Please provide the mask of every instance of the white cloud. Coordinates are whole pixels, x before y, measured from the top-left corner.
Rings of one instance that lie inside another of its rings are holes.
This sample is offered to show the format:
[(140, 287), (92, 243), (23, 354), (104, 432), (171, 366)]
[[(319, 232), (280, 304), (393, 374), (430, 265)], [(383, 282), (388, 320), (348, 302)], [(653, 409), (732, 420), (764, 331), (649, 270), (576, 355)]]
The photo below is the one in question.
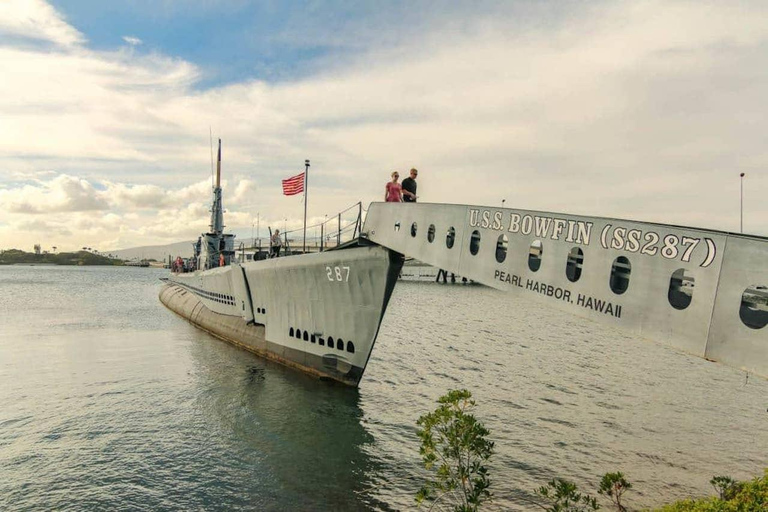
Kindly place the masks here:
[(21, 39), (46, 41), (67, 47), (83, 43), (85, 39), (82, 34), (66, 22), (59, 12), (43, 0), (3, 0), (0, 4), (0, 34), (4, 33)]
[[(768, 177), (763, 170), (768, 154), (763, 138), (768, 126), (762, 107), (768, 102), (768, 10), (762, 3), (676, 2), (618, 2), (571, 7), (555, 20), (538, 6), (516, 17), (499, 10), (451, 21), (445, 12), (441, 24), (429, 25), (388, 47), (375, 47), (341, 61), (330, 58), (321, 72), (296, 81), (272, 84), (254, 80), (197, 92), (193, 87), (202, 74), (194, 64), (160, 54), (135, 55), (130, 48), (106, 54), (83, 47), (84, 38), (48, 5), (35, 1), (33, 16), (26, 18), (0, 3), (0, 30), (22, 33), (25, 22), (58, 46), (51, 51), (0, 43), (0, 65), (14, 71), (13, 80), (0, 81), (0, 203), (12, 216), (1, 221), (0, 246), (16, 243), (21, 225), (43, 212), (70, 212), (62, 227), (90, 217), (98, 225), (106, 211), (117, 215), (120, 225), (89, 226), (90, 245), (100, 245), (98, 235), (112, 248), (189, 239), (208, 225), (211, 190), (208, 127), (223, 138), (226, 224), (247, 234), (257, 214), (263, 227), (293, 222), (304, 214), (300, 199), (281, 196), (280, 179), (302, 171), (304, 158), (310, 158), (310, 216), (330, 215), (357, 201), (380, 200), (391, 169), (420, 168), (419, 193), (423, 201), (487, 204), (543, 210), (600, 215), (734, 230), (738, 228), (738, 172), (745, 172), (745, 230), (768, 235)], [(346, 34), (332, 34), (333, 47), (353, 47), (361, 32), (353, 28)]]
[(66, 175), (60, 175), (47, 182), (39, 181), (33, 185), (28, 184), (16, 189), (0, 190), (0, 208), (10, 213), (33, 214), (44, 214), (66, 212), (83, 212), (108, 209), (108, 205), (99, 195), (98, 191), (94, 189), (90, 183), (82, 179)]
[[(4, 225), (0, 225), (0, 240), (7, 240), (8, 247), (23, 247), (42, 242), (48, 247), (55, 245), (62, 250), (75, 249), (83, 245), (98, 247), (102, 250), (112, 250), (129, 245), (163, 244), (180, 239), (192, 239), (207, 228), (209, 217), (210, 182), (202, 182), (171, 190), (151, 185), (136, 185), (112, 182), (96, 183), (66, 175), (59, 175), (0, 190), (0, 211), (6, 212)], [(244, 214), (233, 210), (234, 218)]]
[(143, 42), (142, 40), (136, 37), (130, 36), (123, 36), (123, 40), (132, 46), (137, 46), (142, 44)]

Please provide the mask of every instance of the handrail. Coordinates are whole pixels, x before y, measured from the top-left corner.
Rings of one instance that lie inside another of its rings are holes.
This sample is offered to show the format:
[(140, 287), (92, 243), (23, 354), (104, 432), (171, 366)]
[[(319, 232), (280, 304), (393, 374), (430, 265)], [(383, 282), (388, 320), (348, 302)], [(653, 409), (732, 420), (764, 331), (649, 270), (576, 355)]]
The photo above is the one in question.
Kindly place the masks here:
[[(353, 209), (354, 208), (358, 208), (358, 213), (357, 218), (360, 219), (361, 215), (362, 207), (362, 203), (358, 202), (343, 210), (327, 220), (313, 225), (308, 225), (306, 229), (316, 228), (331, 222), (333, 218), (336, 218)], [(299, 232), (303, 232), (303, 227), (292, 230), (284, 231), (284, 234), (294, 233)]]
[[(315, 247), (321, 252), (327, 249), (330, 241), (334, 239), (337, 246), (341, 244), (342, 234), (346, 240), (351, 231), (350, 240), (354, 239), (359, 236), (362, 230), (362, 212), (363, 214), (362, 202), (357, 202), (336, 214), (317, 224), (307, 226), (307, 230), (316, 229), (320, 228), (320, 236), (315, 235), (306, 237), (307, 243), (315, 241)], [(303, 237), (304, 228), (296, 229), (282, 232), (286, 255), (294, 251), (290, 251), (290, 243), (288, 235), (293, 234), (302, 233)], [(344, 214), (356, 210), (356, 215), (352, 217)], [(334, 224), (331, 230), (327, 230), (329, 222)]]

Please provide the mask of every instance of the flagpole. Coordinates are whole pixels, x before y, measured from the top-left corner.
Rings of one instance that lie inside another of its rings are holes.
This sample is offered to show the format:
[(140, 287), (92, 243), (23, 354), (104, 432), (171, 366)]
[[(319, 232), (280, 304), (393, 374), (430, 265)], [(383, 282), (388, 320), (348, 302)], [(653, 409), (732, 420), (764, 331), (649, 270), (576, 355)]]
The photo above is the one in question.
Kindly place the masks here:
[(308, 170), (310, 166), (310, 162), (307, 158), (305, 161), (305, 167), (304, 190), (304, 219), (303, 242), (303, 254), (306, 254), (306, 231), (307, 209), (308, 183)]

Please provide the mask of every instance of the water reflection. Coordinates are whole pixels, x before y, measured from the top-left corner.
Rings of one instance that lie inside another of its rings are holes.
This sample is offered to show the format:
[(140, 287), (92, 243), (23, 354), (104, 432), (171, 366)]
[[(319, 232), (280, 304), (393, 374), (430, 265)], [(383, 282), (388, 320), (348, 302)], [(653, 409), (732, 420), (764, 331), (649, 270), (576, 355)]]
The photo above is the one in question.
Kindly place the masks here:
[(743, 294), (739, 314), (742, 322), (747, 326), (753, 329), (761, 329), (768, 325), (768, 287), (763, 285), (752, 285), (745, 290)]
[(228, 445), (225, 450), (235, 455), (235, 459), (247, 462), (248, 488), (242, 491), (247, 495), (259, 497), (258, 508), (278, 508), (290, 510), (324, 509), (331, 506), (336, 510), (387, 509), (386, 505), (377, 502), (368, 491), (381, 466), (367, 454), (365, 447), (373, 444), (373, 438), (362, 424), (363, 418), (358, 390), (332, 383), (327, 383), (254, 356), (222, 342), (217, 342), (201, 333), (190, 345), (199, 392), (196, 399), (197, 405), (209, 429)]

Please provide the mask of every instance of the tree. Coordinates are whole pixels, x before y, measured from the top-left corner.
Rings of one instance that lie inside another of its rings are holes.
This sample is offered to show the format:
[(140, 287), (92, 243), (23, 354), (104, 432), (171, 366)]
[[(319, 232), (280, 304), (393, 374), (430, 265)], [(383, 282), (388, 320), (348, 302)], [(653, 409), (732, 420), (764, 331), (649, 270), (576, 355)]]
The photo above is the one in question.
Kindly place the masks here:
[(587, 494), (579, 494), (576, 484), (561, 478), (556, 478), (547, 483), (547, 485), (539, 488), (534, 492), (551, 503), (549, 506), (537, 505), (548, 512), (583, 512), (599, 510), (600, 507), (595, 498)]
[(621, 498), (624, 492), (632, 488), (631, 483), (626, 480), (621, 472), (617, 472), (615, 473), (607, 473), (603, 476), (599, 486), (598, 493), (602, 495), (608, 496), (619, 512), (627, 512), (627, 508), (621, 503)]
[(737, 482), (730, 477), (726, 476), (715, 476), (709, 481), (718, 494), (719, 499), (724, 500), (732, 499), (739, 489)]
[(468, 390), (451, 390), (438, 400), (439, 406), (434, 412), (421, 416), (416, 423), (420, 428), (417, 433), (421, 441), (420, 452), (425, 469), (434, 472), (434, 478), (426, 483), (418, 492), (416, 498), (417, 503), (421, 504), (425, 501), (433, 502), (430, 508), (447, 506), (455, 512), (476, 512), (482, 503), (492, 498), (487, 468), (483, 465), (493, 454), (494, 443), (486, 438), (490, 432), (469, 412), (476, 406)]

